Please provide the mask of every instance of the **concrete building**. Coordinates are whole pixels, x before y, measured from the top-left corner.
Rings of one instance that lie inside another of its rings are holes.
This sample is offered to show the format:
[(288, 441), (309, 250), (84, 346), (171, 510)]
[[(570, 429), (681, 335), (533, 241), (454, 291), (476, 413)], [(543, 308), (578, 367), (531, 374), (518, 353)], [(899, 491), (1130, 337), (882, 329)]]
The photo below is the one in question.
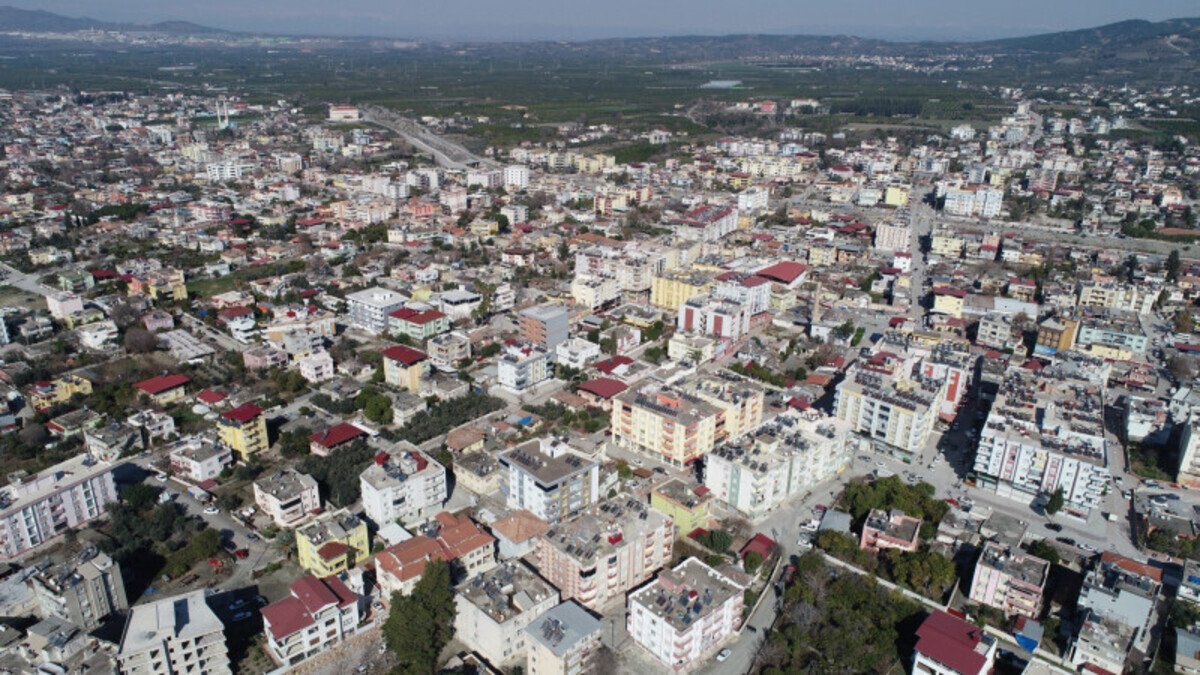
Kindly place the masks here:
[(341, 574), (367, 559), (370, 554), (370, 544), (366, 522), (344, 509), (323, 514), (311, 522), (296, 530), (297, 557), (299, 566), (320, 577)]
[(1048, 562), (1017, 549), (995, 542), (987, 542), (976, 565), (968, 596), (973, 601), (1001, 610), (1007, 615), (1020, 615), (1035, 619), (1040, 615), (1045, 587), (1050, 567)]
[(351, 325), (372, 334), (380, 334), (386, 331), (390, 314), (404, 305), (405, 297), (386, 288), (374, 287), (346, 295), (345, 301)]
[(357, 632), (360, 620), (358, 597), (336, 576), (321, 578), (305, 574), (291, 584), (287, 596), (261, 609), (268, 654), (281, 666), (290, 667), (333, 648)]
[(469, 579), (496, 566), (496, 538), (481, 529), (467, 516), (442, 512), (422, 528), (419, 534), (386, 548), (375, 557), (377, 580), (384, 597), (389, 598), (395, 593), (410, 594), (424, 572), (429, 560), (440, 560), (449, 563), (454, 577), (460, 581)]
[(55, 539), (69, 529), (77, 529), (103, 515), (107, 504), (117, 500), (118, 496), (114, 481), (112, 465), (96, 461), (86, 454), (81, 454), (30, 476), (10, 476), (10, 483), (0, 489), (0, 552), (6, 558), (14, 558)]
[(318, 485), (315, 479), (288, 467), (254, 481), (255, 502), (265, 515), (269, 516), (275, 525), (282, 528), (293, 528), (307, 521), (311, 516), (322, 508)]
[(196, 590), (188, 593), (133, 607), (125, 627), (117, 657), (118, 666), (122, 675), (223, 675), (231, 672), (223, 625), (207, 603), (204, 590)]
[(712, 507), (715, 498), (713, 493), (707, 486), (687, 482), (679, 478), (672, 478), (652, 488), (650, 498), (651, 508), (672, 519), (677, 537), (684, 537), (698, 528), (710, 528), (713, 520)]
[(544, 348), (549, 354), (554, 354), (558, 346), (567, 341), (569, 335), (570, 309), (563, 305), (539, 305), (521, 311), (519, 315), (519, 326), (521, 338), (526, 341)]
[(516, 509), (526, 509), (547, 523), (555, 524), (595, 504), (599, 498), (599, 465), (572, 451), (564, 439), (544, 438), (526, 443), (500, 455), (499, 460), (505, 471), (505, 479), (501, 489), (509, 507)]
[(656, 580), (631, 594), (628, 600), (627, 628), (630, 637), (667, 668), (679, 671), (685, 671), (697, 667), (706, 659), (712, 656), (742, 623), (744, 583), (717, 571), (695, 558), (687, 558), (670, 570), (660, 572)]
[(539, 384), (548, 380), (553, 376), (550, 355), (544, 348), (533, 344), (509, 345), (496, 361), (499, 386), (513, 394), (520, 395)]
[(209, 438), (192, 436), (173, 444), (169, 456), (171, 473), (176, 476), (193, 484), (197, 484), (216, 479), (226, 467), (231, 466), (234, 460), (233, 452), (228, 446), (214, 442)]
[(912, 236), (911, 228), (907, 225), (890, 222), (883, 222), (877, 226), (875, 232), (874, 245), (877, 250), (889, 252), (909, 252), (911, 248)]
[(855, 365), (837, 387), (834, 406), (835, 416), (850, 423), (853, 430), (905, 456), (919, 455), (925, 445), (937, 418), (946, 383), (921, 376), (909, 376), (905, 367), (891, 375)]
[(455, 621), (455, 634), (466, 646), (482, 656), (495, 667), (502, 667), (522, 663), (526, 660), (529, 638), (525, 629), (541, 615), (559, 604), (559, 593), (520, 561), (510, 561), (502, 564), (460, 585), (456, 590), (455, 599), (457, 610)]
[(533, 563), (541, 575), (559, 589), (564, 599), (574, 599), (586, 607), (598, 611), (648, 579), (671, 559), (675, 528), (669, 518), (647, 507), (643, 502), (619, 495), (613, 499), (603, 502), (555, 526), (536, 540)]
[(448, 498), (446, 468), (424, 452), (413, 449), (390, 454), (380, 452), (375, 459), (360, 475), (361, 499), (365, 515), (379, 526), (398, 521), (404, 524), (410, 524), (427, 518), (439, 511)]
[(556, 363), (576, 370), (583, 370), (601, 358), (601, 350), (598, 344), (576, 336), (558, 345), (556, 349)]
[(988, 675), (993, 672), (999, 643), (978, 626), (941, 610), (936, 610), (926, 617), (917, 630), (917, 643), (914, 649), (912, 675)]
[(527, 649), (525, 671), (531, 675), (577, 675), (591, 671), (591, 658), (601, 646), (600, 638), (603, 623), (573, 601), (567, 601), (555, 606), (538, 617), (525, 628)]
[(32, 589), (42, 616), (63, 619), (87, 632), (99, 627), (104, 619), (113, 614), (122, 612), (129, 608), (120, 567), (107, 555), (89, 547), (81, 556), (36, 566), (38, 570), (29, 578), (28, 583)]
[(620, 448), (642, 453), (676, 466), (684, 466), (709, 453), (716, 443), (718, 422), (724, 422), (724, 410), (699, 397), (676, 388), (650, 383), (624, 392), (615, 397), (612, 409), (612, 441)]
[(266, 426), (266, 419), (263, 409), (252, 403), (247, 403), (222, 413), (218, 418), (217, 425), (220, 441), (235, 452), (239, 461), (246, 461), (256, 454), (265, 451), (269, 446), (269, 439)]
[(470, 338), (460, 332), (452, 332), (439, 335), (430, 339), (426, 344), (426, 348), (430, 361), (434, 367), (441, 371), (450, 372), (454, 371), (461, 360), (470, 358), (472, 353)]
[[(1077, 607), (1091, 613), (1081, 626), (1072, 650), (1072, 664), (1078, 667), (1089, 663), (1119, 673), (1137, 665), (1132, 653), (1149, 654), (1152, 644), (1154, 627), (1159, 617), (1158, 607), (1162, 593), (1163, 570), (1106, 550), (1085, 577)], [(1098, 639), (1118, 635), (1118, 640)], [(1124, 648), (1124, 653), (1116, 653), (1116, 646)]]
[(424, 352), (404, 345), (393, 345), (383, 351), (384, 381), (393, 386), (415, 393), (420, 392), (422, 380), (428, 369), (429, 364), (428, 357)]
[(897, 509), (886, 511), (872, 508), (864, 522), (860, 540), (860, 548), (871, 553), (877, 553), (884, 549), (892, 549), (908, 552), (916, 551), (920, 543), (919, 535), (921, 519), (909, 516)]

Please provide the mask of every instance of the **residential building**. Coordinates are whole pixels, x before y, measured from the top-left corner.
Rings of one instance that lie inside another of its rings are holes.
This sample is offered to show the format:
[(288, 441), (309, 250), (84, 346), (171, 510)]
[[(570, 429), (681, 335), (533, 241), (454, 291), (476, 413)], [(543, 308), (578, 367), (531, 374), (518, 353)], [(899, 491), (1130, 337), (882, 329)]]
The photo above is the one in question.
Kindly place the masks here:
[(953, 188), (945, 191), (944, 210), (949, 214), (966, 217), (994, 218), (1000, 215), (1004, 193), (1000, 190), (978, 186), (963, 188)]
[(1069, 661), (1077, 672), (1107, 673), (1117, 673), (1130, 672), (1126, 665), (1134, 646), (1137, 631), (1132, 627), (1096, 611), (1089, 609), (1083, 609), (1080, 614), (1078, 631), (1070, 647)]
[(420, 392), (422, 379), (426, 373), (429, 365), (427, 355), (419, 350), (403, 345), (393, 345), (383, 351), (384, 381), (393, 386), (415, 393)]
[(9, 484), (0, 489), (0, 552), (6, 558), (15, 558), (56, 538), (70, 529), (77, 529), (103, 515), (107, 504), (118, 499), (112, 465), (96, 461), (87, 454), (81, 454), (32, 475), (13, 474), (9, 476)]
[(592, 657), (601, 647), (602, 622), (573, 601), (566, 601), (543, 613), (525, 628), (527, 649), (525, 671), (531, 675), (577, 675), (591, 671)]
[(84, 445), (89, 455), (98, 461), (107, 462), (112, 462), (126, 454), (130, 454), (145, 447), (145, 443), (141, 429), (129, 424), (118, 422), (113, 422), (108, 425), (84, 430)]
[(69, 402), (74, 395), (86, 396), (91, 395), (93, 390), (92, 383), (88, 380), (77, 375), (65, 375), (51, 381), (40, 381), (33, 384), (29, 392), (30, 404), (38, 411), (43, 411), (57, 405)]
[(421, 310), (410, 307), (403, 307), (389, 313), (389, 332), (395, 337), (405, 335), (417, 342), (423, 342), (440, 334), (447, 332), (450, 328), (450, 318), (442, 312), (434, 309), (427, 309)]
[(255, 502), (264, 514), (270, 517), (275, 525), (281, 528), (293, 528), (303, 523), (322, 508), (318, 485), (312, 477), (290, 468), (285, 467), (255, 481), (254, 488)]
[(183, 675), (187, 674), (222, 675), (232, 672), (225, 640), (224, 626), (207, 602), (204, 589), (134, 606), (125, 627), (116, 657), (120, 672), (124, 675)]
[(877, 553), (884, 549), (892, 549), (908, 552), (916, 552), (920, 540), (919, 535), (921, 519), (906, 515), (903, 511), (896, 509), (886, 511), (872, 508), (864, 522), (860, 540), (860, 548), (871, 553)]
[(1034, 352), (1034, 356), (1045, 357), (1054, 357), (1057, 353), (1070, 351), (1074, 347), (1078, 328), (1077, 320), (1064, 317), (1046, 318), (1038, 326), (1038, 332)]
[[(1077, 607), (1090, 613), (1081, 628), (1072, 650), (1072, 663), (1078, 667), (1088, 663), (1120, 673), (1137, 664), (1131, 662), (1131, 652), (1150, 653), (1163, 585), (1163, 570), (1106, 550), (1085, 576)], [(1104, 641), (1097, 638), (1116, 634), (1122, 639)], [(1110, 650), (1117, 645), (1123, 646), (1125, 653), (1118, 654)]]
[(511, 393), (520, 395), (553, 377), (550, 355), (543, 347), (533, 344), (509, 345), (497, 360), (498, 382), (500, 387)]
[(671, 569), (660, 572), (655, 581), (630, 594), (628, 601), (627, 628), (630, 638), (644, 648), (666, 668), (681, 671), (691, 670), (712, 656), (742, 623), (746, 584), (712, 568), (695, 558), (689, 557)]
[(299, 566), (321, 577), (339, 574), (352, 568), (369, 557), (370, 546), (366, 522), (344, 509), (325, 513), (296, 531), (297, 558)]
[(681, 538), (699, 528), (708, 529), (713, 521), (712, 506), (714, 499), (712, 491), (704, 485), (694, 483), (678, 478), (672, 478), (652, 488), (650, 495), (650, 507), (671, 519), (675, 525), (676, 536)]
[(328, 456), (341, 447), (358, 441), (368, 435), (365, 431), (356, 425), (346, 422), (341, 422), (324, 430), (310, 435), (310, 453), (320, 456)]
[(1001, 610), (1007, 615), (1020, 615), (1035, 619), (1040, 615), (1045, 587), (1050, 567), (1049, 563), (1020, 549), (1003, 544), (989, 541), (985, 545), (976, 565), (968, 596), (972, 601)]
[(414, 449), (389, 453), (378, 453), (374, 460), (360, 475), (361, 498), (365, 515), (378, 526), (398, 521), (404, 524), (409, 524), (425, 519), (439, 511), (448, 498), (447, 475), (445, 467), (422, 451)]
[(438, 335), (428, 340), (426, 347), (430, 361), (434, 367), (442, 371), (449, 372), (454, 371), (462, 360), (471, 358), (472, 352), (470, 338), (460, 332), (451, 332)]
[(574, 599), (586, 607), (598, 611), (610, 603), (622, 598), (627, 591), (643, 583), (671, 559), (675, 528), (670, 518), (648, 508), (644, 502), (619, 495), (554, 526), (536, 540), (533, 562), (539, 573), (559, 589), (564, 599)]
[(612, 408), (612, 441), (620, 448), (643, 453), (676, 466), (684, 466), (709, 453), (716, 443), (718, 422), (724, 420), (724, 410), (697, 396), (672, 387), (650, 383), (621, 393), (614, 400)]
[(736, 230), (738, 222), (738, 213), (736, 209), (729, 207), (710, 204), (702, 204), (668, 223), (681, 238), (694, 241), (715, 242)]
[(395, 593), (410, 594), (424, 572), (429, 560), (439, 560), (449, 563), (454, 577), (460, 581), (467, 580), (496, 566), (496, 539), (482, 529), (467, 516), (441, 512), (416, 535), (387, 548), (375, 557), (377, 579), (384, 598), (389, 598)]
[(298, 371), (305, 380), (311, 383), (319, 383), (332, 379), (335, 375), (335, 365), (332, 357), (329, 352), (323, 349), (319, 349), (298, 358), (296, 362)]
[(135, 383), (134, 387), (151, 400), (156, 406), (166, 406), (182, 400), (186, 394), (186, 385), (191, 381), (188, 376), (180, 374), (169, 374), (155, 377)]
[(403, 306), (405, 302), (405, 297), (394, 291), (379, 287), (374, 287), (346, 295), (345, 299), (351, 325), (372, 334), (381, 334), (388, 329), (389, 315)]
[(1180, 423), (1181, 432), (1179, 441), (1180, 455), (1179, 463), (1176, 475), (1176, 482), (1189, 487), (1200, 487), (1200, 429), (1197, 428), (1200, 423), (1200, 416), (1191, 415), (1187, 420)]
[(651, 296), (650, 301), (652, 305), (674, 312), (678, 312), (683, 304), (692, 298), (705, 294), (710, 290), (712, 283), (710, 275), (698, 272), (667, 272), (653, 276), (651, 283)]
[(727, 373), (725, 374), (703, 375), (691, 380), (683, 388), (690, 393), (716, 407), (722, 411), (721, 418), (717, 420), (714, 430), (714, 443), (736, 440), (750, 433), (762, 423), (765, 393), (762, 387), (744, 378)]
[(268, 654), (281, 666), (290, 667), (333, 648), (356, 633), (361, 619), (358, 597), (336, 576), (321, 578), (306, 574), (290, 584), (288, 596), (261, 608)]
[(538, 617), (559, 604), (559, 595), (557, 590), (519, 561), (510, 561), (501, 564), (458, 586), (455, 595), (456, 612), (455, 621), (455, 635), (469, 648), (482, 656), (494, 666), (502, 667), (525, 662), (529, 635), (524, 631)]
[(239, 461), (247, 461), (257, 453), (265, 451), (269, 446), (269, 439), (266, 424), (266, 419), (263, 409), (252, 403), (247, 403), (219, 414), (217, 425), (220, 441), (235, 452)]
[(590, 364), (600, 359), (601, 355), (600, 345), (580, 337), (574, 337), (558, 345), (556, 349), (556, 356), (555, 361), (559, 365), (582, 371)]
[(500, 455), (499, 460), (505, 471), (505, 479), (501, 490), (511, 508), (528, 510), (547, 523), (555, 524), (595, 504), (599, 498), (599, 464), (575, 453), (562, 438), (542, 438), (519, 446)]
[(215, 443), (209, 438), (198, 436), (192, 436), (173, 444), (169, 454), (171, 474), (192, 483), (197, 484), (216, 479), (225, 468), (233, 464), (233, 451), (226, 445)]
[(35, 572), (27, 582), (32, 589), (42, 616), (62, 619), (86, 631), (94, 630), (110, 615), (120, 613), (129, 608), (120, 566), (107, 555), (90, 547), (80, 556), (38, 565)]
[(924, 619), (917, 630), (917, 643), (914, 649), (912, 675), (989, 675), (993, 670), (998, 650), (998, 642), (977, 625), (942, 610), (935, 610)]
[(911, 250), (912, 229), (907, 225), (890, 222), (883, 222), (877, 226), (875, 232), (874, 245), (877, 250), (889, 252), (907, 252)]
[(519, 327), (521, 338), (525, 341), (541, 347), (551, 354), (555, 353), (559, 345), (567, 341), (569, 335), (570, 309), (563, 305), (538, 305), (521, 311), (519, 315)]
[(918, 455), (924, 447), (934, 426), (945, 391), (946, 382), (932, 379), (919, 374), (906, 375), (907, 367), (900, 368), (898, 372), (879, 372), (871, 367), (855, 364), (837, 387), (834, 408), (837, 417), (850, 423), (853, 430), (906, 456)]

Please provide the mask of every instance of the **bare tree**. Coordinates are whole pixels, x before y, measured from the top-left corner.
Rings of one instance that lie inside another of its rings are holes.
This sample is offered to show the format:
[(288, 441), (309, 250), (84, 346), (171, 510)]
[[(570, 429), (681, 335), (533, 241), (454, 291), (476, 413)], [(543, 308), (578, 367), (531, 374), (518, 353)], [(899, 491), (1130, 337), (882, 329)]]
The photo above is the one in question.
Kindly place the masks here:
[(156, 336), (148, 330), (136, 326), (128, 329), (125, 334), (124, 341), (125, 348), (131, 353), (147, 353), (155, 351), (158, 346), (158, 340)]

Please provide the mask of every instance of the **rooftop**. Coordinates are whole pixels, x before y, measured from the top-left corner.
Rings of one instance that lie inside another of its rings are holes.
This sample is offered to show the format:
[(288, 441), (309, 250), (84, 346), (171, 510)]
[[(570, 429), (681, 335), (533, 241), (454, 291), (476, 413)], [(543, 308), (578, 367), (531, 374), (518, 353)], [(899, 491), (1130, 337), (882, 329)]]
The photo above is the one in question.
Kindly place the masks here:
[(573, 476), (591, 471), (596, 464), (572, 452), (563, 439), (547, 438), (528, 442), (500, 455), (499, 460), (504, 467), (515, 467), (534, 477), (538, 484), (545, 487), (552, 487)]
[(600, 559), (610, 555), (632, 542), (639, 542), (649, 533), (663, 526), (667, 520), (666, 516), (649, 508), (645, 502), (624, 494), (620, 494), (613, 498), (603, 501), (556, 525), (545, 534), (546, 541), (573, 558), (585, 567), (593, 565)]
[(569, 653), (577, 644), (591, 636), (598, 636), (603, 624), (591, 614), (574, 601), (568, 601), (555, 606), (538, 617), (524, 629), (532, 640), (539, 643), (559, 657)]
[(129, 618), (124, 630), (118, 657), (123, 657), (162, 647), (165, 641), (193, 640), (212, 633), (223, 631), (224, 626), (206, 602), (204, 589), (132, 607)]
[(558, 591), (521, 562), (508, 561), (475, 577), (457, 588), (458, 593), (489, 616), (495, 623), (504, 623), (530, 610), (550, 597), (558, 598)]
[(695, 558), (688, 557), (671, 570), (660, 571), (656, 580), (643, 588), (630, 594), (629, 604), (638, 603), (667, 622), (678, 632), (686, 632), (689, 627), (707, 616), (732, 598), (741, 596), (744, 590), (742, 586)]

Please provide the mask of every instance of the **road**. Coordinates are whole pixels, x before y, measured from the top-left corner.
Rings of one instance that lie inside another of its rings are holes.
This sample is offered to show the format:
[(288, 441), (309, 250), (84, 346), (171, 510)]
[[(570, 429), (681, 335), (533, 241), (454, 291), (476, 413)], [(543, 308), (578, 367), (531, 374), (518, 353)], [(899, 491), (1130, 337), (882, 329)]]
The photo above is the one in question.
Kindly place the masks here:
[(241, 343), (234, 339), (228, 334), (219, 331), (193, 316), (185, 312), (181, 314), (183, 321), (190, 328), (217, 344), (218, 346), (227, 351), (245, 352), (251, 345)]
[(488, 159), (477, 156), (462, 146), (432, 132), (418, 123), (379, 106), (360, 106), (360, 111), (364, 120), (386, 128), (402, 136), (410, 143), (420, 149), (431, 154), (439, 166), (452, 169), (463, 170), (473, 167), (498, 168), (498, 164)]
[(4, 263), (0, 263), (0, 269), (3, 273), (3, 277), (0, 282), (37, 295), (46, 296), (52, 295), (59, 292), (44, 285), (39, 281), (39, 277), (49, 273), (49, 270), (37, 275), (24, 273)]

